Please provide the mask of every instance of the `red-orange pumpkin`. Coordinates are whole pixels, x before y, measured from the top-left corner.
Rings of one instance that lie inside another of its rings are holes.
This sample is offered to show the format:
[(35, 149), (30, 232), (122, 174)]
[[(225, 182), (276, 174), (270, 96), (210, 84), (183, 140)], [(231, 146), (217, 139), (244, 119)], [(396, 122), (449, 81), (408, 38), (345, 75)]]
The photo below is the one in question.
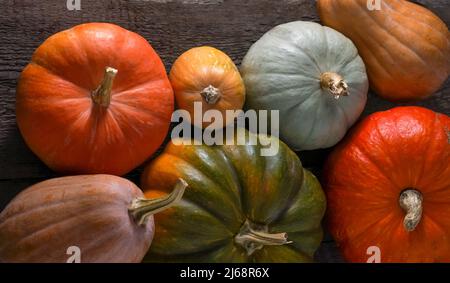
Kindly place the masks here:
[(325, 167), (324, 184), (328, 199), (328, 218), (330, 230), (341, 249), (345, 258), (352, 262), (366, 262), (370, 257), (370, 253), (378, 247), (381, 254), (381, 262), (450, 262), (450, 118), (446, 115), (436, 113), (420, 107), (401, 107), (373, 114), (360, 123), (346, 139), (332, 153)]
[(26, 142), (33, 152), (53, 170), (64, 173), (79, 174), (105, 173), (122, 175), (130, 171), (143, 162), (158, 149), (167, 134), (174, 105), (173, 92), (161, 60), (148, 42), (139, 35), (112, 24), (100, 23), (89, 23), (55, 34), (44, 42), (36, 51), (30, 63), (23, 71), (17, 90), (17, 121), (21, 132)]

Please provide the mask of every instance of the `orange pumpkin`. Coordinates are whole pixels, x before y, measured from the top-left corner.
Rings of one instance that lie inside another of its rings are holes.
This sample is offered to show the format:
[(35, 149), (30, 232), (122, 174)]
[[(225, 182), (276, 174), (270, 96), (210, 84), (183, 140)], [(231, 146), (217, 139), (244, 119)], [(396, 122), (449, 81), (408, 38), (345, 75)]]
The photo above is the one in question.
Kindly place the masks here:
[(194, 110), (195, 102), (201, 103), (203, 112), (196, 115), (202, 115), (209, 110), (216, 110), (220, 111), (224, 120), (222, 123), (217, 123), (217, 127), (222, 127), (234, 121), (234, 117), (226, 114), (226, 110), (241, 110), (245, 101), (245, 87), (243, 81), (237, 68), (231, 59), (226, 54), (219, 50), (212, 47), (205, 46), (191, 49), (179, 57), (174, 64), (170, 73), (170, 78), (175, 94), (176, 100), (178, 107), (189, 112), (192, 124), (201, 127), (209, 126), (214, 121), (202, 123), (194, 121)]
[(357, 47), (366, 65), (372, 88), (383, 98), (393, 101), (407, 101), (423, 99), (435, 93), (450, 75), (450, 34), (446, 24), (430, 11), (423, 7), (405, 0), (381, 0), (381, 10), (369, 10), (367, 0), (318, 0), (318, 6), (320, 17), (323, 23), (339, 31), (351, 39)]
[(330, 230), (341, 249), (345, 258), (352, 262), (366, 262), (371, 256), (367, 254), (379, 247), (381, 262), (450, 262), (450, 118), (446, 115), (436, 113), (421, 107), (400, 107), (387, 111), (373, 114), (360, 123), (346, 139), (334, 150), (326, 164), (323, 183), (328, 197), (328, 218)]
[(27, 144), (39, 158), (55, 171), (71, 174), (84, 174), (103, 173), (122, 175), (130, 171), (142, 163), (159, 148), (167, 134), (174, 105), (173, 92), (161, 60), (148, 42), (139, 35), (112, 24), (100, 23), (89, 23), (55, 34), (45, 41), (35, 52), (31, 60), (22, 73), (17, 90), (16, 112), (18, 125)]

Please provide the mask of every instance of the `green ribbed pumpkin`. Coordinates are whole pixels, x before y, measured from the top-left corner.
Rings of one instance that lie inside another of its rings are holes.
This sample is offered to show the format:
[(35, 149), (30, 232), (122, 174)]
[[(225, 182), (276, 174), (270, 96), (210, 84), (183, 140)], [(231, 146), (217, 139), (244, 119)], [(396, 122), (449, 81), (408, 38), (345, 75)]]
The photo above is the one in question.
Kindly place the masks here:
[(323, 234), (321, 222), (326, 206), (324, 194), (318, 181), (308, 170), (304, 169), (297, 155), (275, 137), (268, 138), (273, 142), (279, 142), (279, 152), (273, 156), (261, 156), (262, 145), (251, 145), (248, 138), (251, 134), (244, 132), (247, 137), (245, 145), (202, 146), (169, 144), (164, 153), (146, 168), (142, 178), (142, 186), (147, 196), (163, 196), (169, 192), (180, 176), (189, 184), (182, 201), (175, 206), (155, 216), (156, 230), (153, 244), (144, 261), (151, 262), (224, 262), (228, 263), (241, 262), (312, 262), (314, 253), (321, 243)]

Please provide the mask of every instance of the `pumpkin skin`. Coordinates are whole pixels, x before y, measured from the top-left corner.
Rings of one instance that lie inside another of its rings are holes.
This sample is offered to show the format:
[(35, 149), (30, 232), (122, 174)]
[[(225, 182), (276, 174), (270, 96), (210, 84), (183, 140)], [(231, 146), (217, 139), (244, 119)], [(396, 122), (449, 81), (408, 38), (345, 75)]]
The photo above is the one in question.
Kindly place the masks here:
[[(331, 147), (340, 141), (362, 112), (367, 101), (368, 83), (364, 64), (352, 42), (340, 33), (316, 23), (299, 21), (285, 24), (276, 27), (267, 33), (251, 47), (243, 61), (241, 69), (247, 91), (247, 108), (259, 110), (279, 110), (280, 122), (280, 138), (295, 150), (311, 150)], [(339, 78), (334, 82), (337, 92), (333, 91), (327, 78), (326, 74), (333, 74)]]
[(411, 101), (423, 99), (431, 95), (438, 90), (448, 77), (450, 73), (450, 34), (446, 24), (430, 11), (419, 5), (403, 0), (391, 0), (381, 1), (381, 11), (368, 11), (366, 0), (318, 0), (319, 15), (323, 23), (341, 32), (350, 38), (356, 45), (366, 65), (371, 85), (374, 91), (383, 98), (394, 102)]
[[(382, 262), (450, 262), (450, 243), (448, 239), (450, 231), (450, 221), (448, 217), (450, 210), (448, 202), (450, 198), (450, 117), (419, 107), (401, 107), (373, 114), (360, 123), (352, 132), (331, 154), (325, 166), (323, 183), (328, 199), (328, 219), (330, 231), (340, 247), (345, 258), (352, 262), (364, 262), (368, 261), (367, 249), (372, 246), (380, 247)], [(421, 204), (422, 214), (414, 229), (407, 231), (404, 221), (406, 210), (402, 209), (399, 198), (403, 191), (412, 189), (419, 191), (422, 197)]]
[[(243, 81), (237, 68), (231, 59), (223, 52), (215, 48), (206, 46), (191, 49), (182, 54), (175, 62), (171, 70), (169, 77), (175, 94), (177, 106), (181, 109), (188, 111), (192, 119), (194, 116), (194, 103), (199, 102), (202, 106), (202, 117), (207, 110), (219, 110), (226, 119), (212, 128), (217, 128), (225, 126), (235, 121), (231, 116), (225, 115), (227, 110), (238, 110), (242, 109), (245, 99), (245, 87)], [(190, 122), (198, 127), (206, 127), (211, 125), (211, 122), (203, 122), (196, 125), (195, 120)]]
[(86, 175), (52, 179), (34, 185), (19, 194), (4, 210), (0, 215), (0, 262), (17, 263), (64, 263), (71, 257), (65, 253), (69, 247), (75, 246), (81, 249), (81, 263), (136, 263), (141, 261), (151, 244), (154, 232), (154, 220), (151, 213), (136, 217), (128, 212), (134, 200), (142, 200), (143, 192), (128, 180), (118, 177), (107, 175)]
[[(224, 262), (310, 262), (322, 239), (321, 220), (325, 210), (325, 197), (318, 181), (308, 170), (302, 168), (300, 160), (286, 145), (280, 142), (279, 152), (273, 157), (264, 157), (260, 155), (261, 145), (250, 145), (248, 139), (245, 145), (199, 146), (169, 144), (163, 154), (147, 167), (143, 174), (141, 184), (147, 197), (160, 197), (165, 195), (172, 184), (181, 176), (189, 185), (182, 201), (163, 212), (155, 215), (156, 227), (154, 242), (144, 261), (151, 262), (205, 262), (209, 263)], [(265, 246), (249, 255), (246, 248), (235, 241), (248, 220), (254, 224), (260, 225), (260, 229), (277, 236), (287, 236), (287, 240), (293, 242), (282, 245)]]
[[(31, 61), (22, 72), (17, 90), (16, 112), (18, 125), (27, 144), (40, 159), (55, 171), (70, 175), (104, 173), (116, 175), (124, 175), (142, 163), (156, 151), (162, 143), (168, 131), (174, 106), (173, 92), (161, 60), (147, 41), (140, 36), (115, 25), (103, 23), (89, 23), (55, 34), (45, 41), (35, 52)], [(100, 85), (104, 85), (101, 94), (93, 97)], [(110, 67), (108, 75), (104, 73), (106, 67)], [(104, 78), (109, 78), (109, 85)], [(114, 69), (119, 70), (115, 76)]]

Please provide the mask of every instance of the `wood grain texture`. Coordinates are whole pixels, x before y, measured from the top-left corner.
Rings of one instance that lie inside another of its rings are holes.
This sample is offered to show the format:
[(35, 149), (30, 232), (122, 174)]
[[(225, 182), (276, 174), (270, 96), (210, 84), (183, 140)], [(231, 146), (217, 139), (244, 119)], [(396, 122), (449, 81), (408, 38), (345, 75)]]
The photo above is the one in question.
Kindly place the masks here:
[[(229, 54), (236, 64), (240, 64), (249, 47), (266, 32), (276, 25), (295, 20), (302, 20), (319, 22), (314, 0), (140, 0), (99, 0), (95, 1), (81, 0), (81, 11), (67, 11), (66, 1), (2, 0), (0, 4), (0, 167), (0, 210), (15, 195), (27, 186), (56, 175), (46, 168), (26, 146), (17, 128), (15, 120), (15, 90), (20, 73), (30, 59), (35, 49), (48, 37), (57, 32), (85, 22), (110, 22), (139, 33), (147, 39), (161, 56), (168, 70), (176, 58), (189, 48), (202, 45), (212, 45)], [(445, 114), (450, 115), (450, 79), (442, 89), (429, 100), (407, 105), (420, 105)], [(299, 153), (305, 166), (318, 175), (329, 150)], [(343, 262), (331, 238), (327, 235), (321, 248), (317, 254), (317, 260), (327, 262)], [(448, 0), (417, 0), (423, 5), (431, 9), (450, 26), (450, 9)], [(382, 100), (371, 93), (363, 117), (374, 112), (391, 108), (397, 105)], [(138, 182), (141, 168), (126, 176), (133, 181)]]

